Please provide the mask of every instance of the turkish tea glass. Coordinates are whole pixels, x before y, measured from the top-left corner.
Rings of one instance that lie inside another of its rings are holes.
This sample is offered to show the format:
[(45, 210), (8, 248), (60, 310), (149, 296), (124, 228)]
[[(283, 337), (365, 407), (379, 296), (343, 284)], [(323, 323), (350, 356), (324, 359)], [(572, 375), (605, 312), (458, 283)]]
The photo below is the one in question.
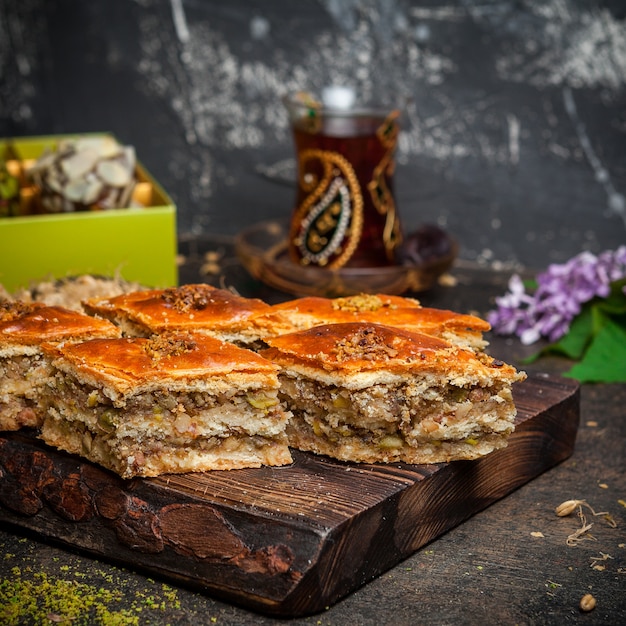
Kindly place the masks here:
[(382, 106), (359, 103), (351, 90), (342, 87), (324, 90), (321, 101), (306, 92), (290, 93), (283, 100), (288, 112), (295, 145), (298, 168), (296, 203), (290, 222), (288, 249), (291, 260), (298, 264), (336, 270), (346, 267), (373, 267), (394, 265), (402, 234), (393, 191), (394, 157), (399, 129), (400, 110)]

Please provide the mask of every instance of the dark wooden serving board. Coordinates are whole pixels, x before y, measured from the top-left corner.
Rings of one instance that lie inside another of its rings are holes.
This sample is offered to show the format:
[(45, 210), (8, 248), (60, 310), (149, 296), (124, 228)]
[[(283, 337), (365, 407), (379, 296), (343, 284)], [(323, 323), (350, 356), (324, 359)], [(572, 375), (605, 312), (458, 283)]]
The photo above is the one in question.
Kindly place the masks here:
[(81, 459), (52, 450), (27, 433), (3, 433), (0, 437), (0, 519), (77, 549), (197, 589), (224, 600), (267, 614), (295, 617), (318, 612), (391, 567), (438, 536), (570, 456), (574, 448), (579, 419), (579, 390), (576, 382), (548, 375), (532, 377), (516, 386), (514, 394), (518, 408), (517, 426), (508, 446), (481, 459), (428, 466), (347, 464), (308, 454), (294, 452), (295, 462), (287, 467), (215, 472), (126, 481)]

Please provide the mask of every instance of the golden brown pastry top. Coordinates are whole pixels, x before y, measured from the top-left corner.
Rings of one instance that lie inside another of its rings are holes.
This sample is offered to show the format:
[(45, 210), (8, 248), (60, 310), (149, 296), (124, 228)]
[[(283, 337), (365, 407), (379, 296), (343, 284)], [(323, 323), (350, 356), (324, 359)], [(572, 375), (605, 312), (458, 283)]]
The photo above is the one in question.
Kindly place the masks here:
[(123, 394), (139, 390), (152, 384), (169, 389), (191, 385), (194, 380), (222, 379), (226, 382), (235, 380), (237, 375), (259, 375), (260, 380), (270, 380), (276, 375), (277, 367), (265, 359), (250, 351), (207, 335), (194, 333), (166, 333), (148, 338), (95, 339), (78, 344), (43, 344), (42, 348), (53, 360), (54, 365), (84, 381), (108, 386)]
[(485, 354), (477, 354), (432, 336), (371, 323), (350, 322), (325, 325), (268, 339), (269, 348), (261, 352), (264, 357), (282, 366), (302, 366), (306, 368), (355, 374), (380, 371), (407, 372), (427, 371), (447, 377), (516, 378), (515, 368)]
[[(71, 338), (78, 339), (93, 337), (120, 337), (120, 330), (111, 322), (86, 315), (79, 312), (55, 306), (47, 306), (36, 303), (23, 303), (13, 308), (13, 315), (8, 314), (4, 317), (0, 317), (0, 344), (5, 343), (28, 345), (35, 345), (47, 341), (63, 341)], [(5, 313), (10, 310), (6, 307), (2, 309)]]
[(164, 291), (160, 289), (148, 289), (144, 290), (138, 290), (120, 294), (113, 296), (104, 296), (100, 295), (82, 300), (82, 304), (86, 311), (91, 314), (101, 314), (118, 310), (122, 310), (126, 306), (132, 306), (133, 301), (143, 301), (160, 295)]
[(418, 329), (422, 332), (434, 332), (445, 329), (453, 331), (484, 332), (490, 330), (490, 325), (484, 320), (475, 316), (453, 312), (448, 310), (422, 307), (418, 301), (410, 298), (378, 294), (379, 295), (360, 295), (341, 298), (305, 297), (274, 305), (272, 311), (283, 315), (292, 321), (295, 327), (306, 328), (312, 325), (362, 321), (377, 323), (407, 329)]
[(250, 319), (268, 310), (269, 305), (260, 300), (239, 296), (227, 290), (216, 288), (207, 284), (194, 284), (160, 290), (148, 290), (129, 293), (110, 298), (95, 298), (87, 300), (83, 303), (89, 313), (110, 317), (115, 314), (125, 315), (134, 322), (141, 324), (155, 333), (170, 330), (192, 330), (204, 327), (216, 329), (241, 327), (246, 325)]

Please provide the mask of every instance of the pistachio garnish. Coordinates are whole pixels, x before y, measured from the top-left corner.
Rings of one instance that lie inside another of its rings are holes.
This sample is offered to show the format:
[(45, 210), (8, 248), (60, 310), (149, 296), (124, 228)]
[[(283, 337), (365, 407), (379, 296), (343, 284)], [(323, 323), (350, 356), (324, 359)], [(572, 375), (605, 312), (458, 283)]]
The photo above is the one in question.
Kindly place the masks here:
[(596, 539), (588, 533), (594, 523), (588, 523), (583, 510), (584, 506), (595, 517), (601, 516), (611, 528), (615, 528), (617, 525), (615, 521), (608, 512), (596, 512), (585, 500), (571, 499), (563, 502), (555, 508), (556, 515), (560, 517), (564, 517), (569, 515), (576, 511), (581, 523), (581, 527), (567, 537), (566, 543), (570, 546), (575, 546), (585, 539)]

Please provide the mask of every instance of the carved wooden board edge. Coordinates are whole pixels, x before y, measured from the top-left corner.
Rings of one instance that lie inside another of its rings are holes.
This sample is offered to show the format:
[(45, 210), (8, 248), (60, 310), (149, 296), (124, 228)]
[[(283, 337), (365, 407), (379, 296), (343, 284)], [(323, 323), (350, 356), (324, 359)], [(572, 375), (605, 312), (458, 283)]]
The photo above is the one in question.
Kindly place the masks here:
[(98, 557), (155, 575), (259, 612), (284, 617), (296, 617), (319, 612), (393, 566), (429, 542), (570, 456), (574, 449), (579, 419), (579, 386), (572, 380), (539, 374), (516, 386), (514, 394), (518, 408), (517, 424), (508, 446), (479, 460), (426, 466), (396, 465), (354, 465), (296, 452), (293, 466), (126, 481), (84, 460), (50, 449), (26, 432), (0, 434), (0, 520)]

